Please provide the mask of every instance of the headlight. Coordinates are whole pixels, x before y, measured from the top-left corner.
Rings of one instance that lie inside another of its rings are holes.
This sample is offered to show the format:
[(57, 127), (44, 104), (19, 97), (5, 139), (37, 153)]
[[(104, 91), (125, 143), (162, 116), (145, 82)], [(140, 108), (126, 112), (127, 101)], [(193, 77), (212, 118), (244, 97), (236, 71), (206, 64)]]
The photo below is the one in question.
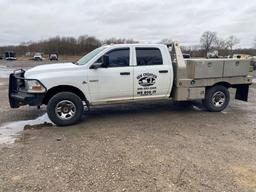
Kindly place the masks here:
[(38, 81), (36, 80), (25, 80), (25, 87), (26, 91), (33, 93), (41, 93), (46, 91), (45, 87)]

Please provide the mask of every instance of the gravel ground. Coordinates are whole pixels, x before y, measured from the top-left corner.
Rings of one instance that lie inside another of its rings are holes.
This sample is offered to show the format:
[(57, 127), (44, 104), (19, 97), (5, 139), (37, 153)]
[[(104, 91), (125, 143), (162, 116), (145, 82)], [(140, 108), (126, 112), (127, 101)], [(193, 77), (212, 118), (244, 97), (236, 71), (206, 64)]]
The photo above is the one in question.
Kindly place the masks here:
[[(53, 126), (36, 126), (23, 131), (15, 143), (8, 145), (0, 144), (0, 191), (120, 191), (179, 191), (183, 192), (210, 191), (219, 191), (256, 192), (256, 84), (250, 90), (250, 97), (248, 103), (232, 100), (230, 105), (223, 113), (210, 113), (205, 111), (198, 102), (182, 105), (170, 102), (142, 103), (95, 107), (78, 125), (60, 128)], [(34, 108), (23, 107), (19, 109), (9, 109), (7, 97), (7, 78), (0, 78), (0, 123), (35, 118), (45, 113), (45, 109), (38, 110)], [(9, 63), (11, 67), (22, 67), (18, 62)], [(28, 68), (33, 66), (34, 62), (24, 64)]]

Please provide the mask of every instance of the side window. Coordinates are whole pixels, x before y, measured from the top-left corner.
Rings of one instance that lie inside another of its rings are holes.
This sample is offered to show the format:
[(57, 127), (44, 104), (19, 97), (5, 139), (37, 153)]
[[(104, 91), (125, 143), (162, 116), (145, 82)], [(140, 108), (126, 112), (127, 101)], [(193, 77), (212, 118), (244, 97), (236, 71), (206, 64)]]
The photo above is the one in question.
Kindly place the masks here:
[(162, 65), (163, 63), (162, 54), (161, 56), (161, 51), (157, 48), (136, 48), (137, 66), (154, 65)]
[(124, 67), (129, 66), (130, 56), (130, 49), (128, 48), (121, 48), (123, 49), (118, 49), (112, 50), (105, 55), (108, 55), (109, 57), (109, 67)]

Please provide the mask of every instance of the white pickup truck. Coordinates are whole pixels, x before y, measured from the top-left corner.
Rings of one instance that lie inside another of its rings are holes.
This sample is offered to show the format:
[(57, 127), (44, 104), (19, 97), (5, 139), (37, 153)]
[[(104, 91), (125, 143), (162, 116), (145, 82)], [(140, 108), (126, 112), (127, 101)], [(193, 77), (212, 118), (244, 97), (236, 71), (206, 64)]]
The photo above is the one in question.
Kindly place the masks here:
[(180, 47), (178, 43), (174, 43), (169, 46), (158, 44), (128, 44), (103, 46), (96, 49), (86, 55), (76, 62), (72, 63), (67, 63), (43, 65), (35, 67), (26, 71), (22, 70), (18, 70), (11, 74), (9, 80), (9, 99), (11, 108), (17, 108), (23, 105), (38, 106), (47, 105), (47, 112), (49, 117), (55, 124), (60, 126), (71, 125), (79, 121), (86, 107), (89, 109), (92, 105), (109, 104), (138, 101), (171, 100), (179, 101), (196, 100), (202, 100), (207, 110), (214, 112), (218, 112), (224, 110), (230, 101), (229, 88), (236, 88), (236, 99), (247, 101), (249, 86), (252, 82), (252, 78), (248, 74), (250, 61), (235, 59), (190, 59), (184, 60)]

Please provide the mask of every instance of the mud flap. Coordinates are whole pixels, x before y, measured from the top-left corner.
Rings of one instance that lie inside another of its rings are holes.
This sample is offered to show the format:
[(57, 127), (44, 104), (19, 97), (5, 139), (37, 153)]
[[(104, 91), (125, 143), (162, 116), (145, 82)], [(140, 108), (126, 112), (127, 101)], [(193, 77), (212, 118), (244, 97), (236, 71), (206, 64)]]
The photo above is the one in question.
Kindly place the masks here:
[(247, 102), (248, 101), (249, 85), (250, 84), (244, 84), (240, 85), (237, 85), (236, 88), (236, 92), (235, 99), (245, 101)]

